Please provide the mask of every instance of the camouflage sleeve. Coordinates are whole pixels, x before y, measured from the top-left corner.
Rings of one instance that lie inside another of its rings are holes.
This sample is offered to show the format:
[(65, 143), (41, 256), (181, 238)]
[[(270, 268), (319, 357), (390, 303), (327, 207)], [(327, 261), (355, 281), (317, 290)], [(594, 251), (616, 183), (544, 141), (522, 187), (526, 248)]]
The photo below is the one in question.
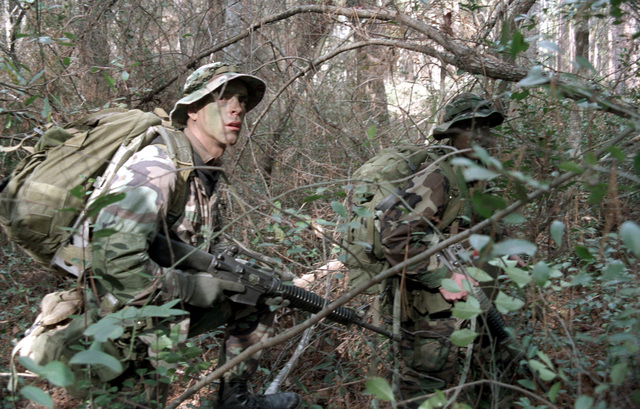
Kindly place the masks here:
[[(381, 216), (381, 231), (380, 235), (382, 247), (385, 256), (392, 266), (396, 265), (423, 252), (440, 241), (435, 228), (444, 209), (448, 199), (450, 184), (445, 175), (439, 169), (431, 172), (418, 172), (406, 187), (400, 191), (394, 204)], [(432, 256), (417, 265), (409, 266), (407, 273), (415, 276), (431, 288), (436, 288), (440, 286), (440, 280), (450, 274), (444, 269), (439, 268), (436, 257)]]
[[(143, 303), (162, 286), (162, 278), (167, 271), (151, 260), (147, 252), (149, 244), (153, 241), (160, 225), (167, 215), (170, 198), (175, 189), (177, 177), (176, 168), (173, 161), (164, 150), (156, 145), (149, 145), (132, 156), (117, 173), (109, 188), (109, 193), (125, 193), (124, 198), (101, 209), (97, 216), (92, 244), (92, 263), (93, 269), (102, 286), (122, 303)], [(112, 234), (99, 234), (108, 231)]]

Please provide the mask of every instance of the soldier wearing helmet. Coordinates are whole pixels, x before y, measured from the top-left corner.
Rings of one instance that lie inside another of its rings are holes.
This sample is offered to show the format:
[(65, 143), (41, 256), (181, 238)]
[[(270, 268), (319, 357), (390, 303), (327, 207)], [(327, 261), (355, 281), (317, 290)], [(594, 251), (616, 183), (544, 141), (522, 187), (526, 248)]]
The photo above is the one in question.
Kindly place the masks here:
[[(93, 269), (101, 278), (98, 291), (101, 298), (112, 300), (110, 307), (113, 311), (127, 306), (158, 305), (178, 299), (189, 315), (175, 317), (168, 323), (162, 322), (172, 333), (178, 333), (181, 341), (226, 325), (226, 332), (219, 359), (220, 364), (235, 357), (251, 346), (271, 335), (274, 313), (268, 305), (248, 306), (233, 302), (228, 297), (245, 289), (242, 284), (217, 279), (205, 272), (185, 271), (156, 264), (150, 255), (150, 246), (157, 234), (168, 230), (170, 236), (206, 251), (211, 251), (220, 226), (217, 213), (219, 169), (220, 160), (227, 148), (237, 142), (246, 114), (262, 100), (266, 89), (265, 83), (257, 77), (239, 72), (233, 65), (212, 62), (199, 68), (186, 79), (182, 98), (175, 103), (169, 117), (183, 133), (193, 154), (193, 164), (196, 170), (189, 173), (184, 194), (178, 191), (180, 168), (167, 152), (162, 141), (146, 146), (135, 154), (118, 171), (109, 188), (110, 193), (125, 192), (125, 198), (102, 209), (97, 216), (95, 229), (113, 229), (113, 235), (94, 238), (92, 254)], [(290, 392), (267, 395), (255, 395), (249, 392), (248, 380), (258, 367), (258, 354), (224, 373), (219, 391), (218, 408), (295, 409), (302, 401), (297, 394)], [(140, 337), (149, 347), (149, 355), (153, 355), (153, 346), (159, 341), (155, 335), (160, 323), (148, 321), (139, 331)], [(167, 392), (161, 383), (141, 404), (163, 406)], [(140, 364), (129, 363), (127, 371), (109, 383), (120, 388), (141, 369)], [(176, 219), (169, 211), (175, 200), (184, 200), (184, 207)], [(156, 358), (153, 365), (160, 366), (167, 363)], [(140, 398), (134, 391), (128, 401)]]
[[(402, 311), (401, 326), (404, 332), (411, 335), (400, 345), (403, 364), (400, 387), (403, 399), (415, 398), (447, 387), (456, 374), (458, 348), (450, 343), (450, 335), (465, 323), (451, 316), (454, 301), (466, 300), (468, 293), (462, 283), (467, 279), (464, 275), (446, 270), (438, 257), (434, 255), (420, 263), (406, 268), (404, 280), (392, 280), (397, 289), (393, 293), (402, 295), (402, 305), (407, 307)], [(408, 184), (397, 193), (380, 211), (380, 240), (386, 261), (392, 267), (431, 248), (447, 237), (455, 234), (468, 227), (474, 216), (468, 199), (472, 191), (482, 187), (466, 184), (450, 161), (453, 157), (442, 159), (437, 156), (452, 152), (443, 150), (427, 157)], [(492, 107), (490, 102), (473, 93), (462, 93), (454, 98), (444, 109), (443, 122), (434, 129), (433, 136), (438, 142), (448, 138), (449, 144), (461, 154), (474, 159), (473, 146), (491, 143), (491, 129), (504, 121), (504, 116)], [(444, 278), (452, 279), (463, 291), (453, 292), (446, 289), (440, 284)], [(418, 407), (420, 399), (407, 403), (407, 407)], [(404, 287), (398, 288), (401, 281)]]

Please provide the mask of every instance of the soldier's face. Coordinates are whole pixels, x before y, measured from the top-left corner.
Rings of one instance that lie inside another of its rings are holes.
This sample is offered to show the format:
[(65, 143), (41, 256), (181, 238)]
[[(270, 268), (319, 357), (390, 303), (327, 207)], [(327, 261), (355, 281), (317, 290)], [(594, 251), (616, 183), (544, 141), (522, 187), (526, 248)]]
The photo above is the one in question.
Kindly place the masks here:
[(223, 149), (236, 143), (241, 129), (246, 110), (246, 105), (248, 98), (248, 92), (244, 83), (238, 80), (224, 84), (219, 90), (214, 91), (209, 98), (209, 102), (203, 106), (196, 112), (196, 126), (205, 138), (209, 138), (211, 143), (214, 143)]
[[(491, 134), (490, 127), (486, 125), (484, 125), (471, 128), (469, 127), (456, 129), (456, 134), (451, 137), (452, 145), (459, 150), (469, 149), (476, 145), (478, 145), (486, 149), (491, 148), (493, 141)], [(463, 155), (473, 159), (477, 159), (475, 154), (472, 150), (463, 153)]]

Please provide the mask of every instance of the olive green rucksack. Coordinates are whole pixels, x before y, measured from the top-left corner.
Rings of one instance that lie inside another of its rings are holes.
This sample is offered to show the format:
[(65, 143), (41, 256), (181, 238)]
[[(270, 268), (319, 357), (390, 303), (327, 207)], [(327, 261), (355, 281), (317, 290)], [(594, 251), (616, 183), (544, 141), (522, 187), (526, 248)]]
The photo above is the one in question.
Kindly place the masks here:
[[(390, 199), (409, 183), (410, 176), (418, 170), (424, 161), (436, 161), (444, 152), (436, 147), (426, 146), (402, 146), (382, 150), (353, 173), (351, 195), (353, 205), (351, 215), (346, 226), (347, 230), (342, 239), (342, 253), (340, 259), (349, 270), (349, 287), (356, 287), (389, 267), (382, 250), (376, 213), (383, 213), (377, 209), (382, 202)], [(450, 223), (459, 214), (461, 203), (456, 183), (452, 183), (452, 197), (445, 211), (446, 223)], [(440, 161), (439, 166), (451, 181), (457, 179), (452, 168), (447, 161)], [(369, 294), (379, 293), (383, 288), (383, 283), (368, 288), (365, 292)]]
[[(0, 221), (9, 239), (19, 245), (39, 264), (49, 267), (56, 253), (72, 234), (71, 228), (84, 218), (92, 216), (92, 203), (99, 203), (96, 196), (125, 161), (141, 148), (155, 141), (160, 136), (169, 154), (180, 168), (189, 169), (193, 164), (190, 145), (182, 132), (166, 128), (158, 115), (137, 110), (129, 110), (114, 108), (93, 113), (63, 127), (52, 127), (42, 135), (35, 147), (35, 152), (24, 158), (12, 172), (0, 193)], [(186, 194), (188, 171), (179, 173), (176, 198), (183, 199)], [(170, 207), (175, 214), (184, 203), (178, 201)]]

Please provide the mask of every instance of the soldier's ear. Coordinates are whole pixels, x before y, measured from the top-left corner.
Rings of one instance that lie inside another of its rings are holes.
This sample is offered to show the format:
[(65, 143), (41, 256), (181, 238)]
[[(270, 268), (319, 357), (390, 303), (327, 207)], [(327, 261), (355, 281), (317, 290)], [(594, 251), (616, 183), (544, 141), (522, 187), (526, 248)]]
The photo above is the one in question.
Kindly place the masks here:
[(196, 121), (198, 117), (198, 113), (200, 108), (200, 104), (195, 103), (191, 103), (193, 104), (188, 105), (186, 109), (187, 113), (187, 117), (193, 121)]

